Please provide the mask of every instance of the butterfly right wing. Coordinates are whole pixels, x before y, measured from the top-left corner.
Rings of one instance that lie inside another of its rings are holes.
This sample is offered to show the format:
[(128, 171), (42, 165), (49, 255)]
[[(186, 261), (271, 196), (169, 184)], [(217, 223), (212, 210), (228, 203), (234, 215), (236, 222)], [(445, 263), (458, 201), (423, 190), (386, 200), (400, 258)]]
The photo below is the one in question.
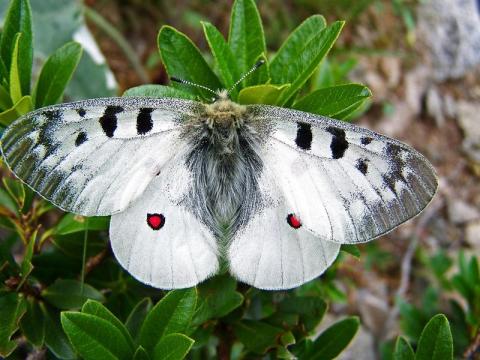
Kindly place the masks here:
[(194, 115), (202, 105), (193, 101), (174, 99), (130, 98), (105, 98), (52, 106), (27, 114), (14, 122), (7, 128), (1, 140), (2, 153), (11, 170), (34, 190), (57, 206), (67, 211), (87, 216), (109, 215), (120, 212), (141, 195), (150, 182), (179, 150), (183, 142), (180, 138), (180, 125), (185, 119)]

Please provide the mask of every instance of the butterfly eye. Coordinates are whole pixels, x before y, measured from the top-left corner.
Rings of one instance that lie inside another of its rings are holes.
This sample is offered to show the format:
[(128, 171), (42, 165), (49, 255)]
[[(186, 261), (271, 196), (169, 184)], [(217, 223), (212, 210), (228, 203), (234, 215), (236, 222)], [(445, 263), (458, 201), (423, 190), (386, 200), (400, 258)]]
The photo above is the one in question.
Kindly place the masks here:
[(159, 230), (164, 226), (165, 222), (165, 217), (163, 214), (159, 214), (155, 213), (156, 214), (147, 214), (147, 223), (151, 229), (152, 228), (154, 230)]

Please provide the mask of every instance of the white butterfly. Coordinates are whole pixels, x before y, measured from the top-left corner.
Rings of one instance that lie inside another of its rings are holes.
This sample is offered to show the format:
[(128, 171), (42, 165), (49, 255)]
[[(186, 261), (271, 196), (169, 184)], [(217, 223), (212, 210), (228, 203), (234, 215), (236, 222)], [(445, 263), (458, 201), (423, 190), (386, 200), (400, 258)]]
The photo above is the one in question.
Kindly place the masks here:
[(232, 102), (223, 91), (212, 104), (169, 98), (113, 98), (89, 100), (47, 107), (23, 116), (6, 129), (1, 144), (3, 155), (12, 171), (37, 192), (63, 210), (87, 216), (111, 215), (110, 236), (113, 251), (121, 265), (140, 281), (162, 289), (182, 288), (193, 286), (218, 272), (221, 260), (225, 260), (231, 274), (239, 280), (262, 289), (286, 289), (298, 286), (322, 274), (337, 256), (341, 245), (366, 242), (386, 233), (420, 212), (431, 201), (438, 183), (434, 170), (424, 157), (409, 146), (357, 126), (309, 113), (266, 105), (242, 106)]

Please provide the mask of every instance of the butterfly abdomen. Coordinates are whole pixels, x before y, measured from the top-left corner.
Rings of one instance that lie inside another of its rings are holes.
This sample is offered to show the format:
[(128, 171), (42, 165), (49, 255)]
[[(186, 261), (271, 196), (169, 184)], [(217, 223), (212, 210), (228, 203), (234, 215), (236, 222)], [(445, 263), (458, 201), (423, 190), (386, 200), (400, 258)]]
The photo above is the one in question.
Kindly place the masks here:
[(189, 200), (198, 217), (220, 238), (229, 237), (234, 234), (239, 225), (246, 220), (258, 194), (257, 175), (261, 172), (262, 163), (256, 149), (259, 143), (259, 138), (252, 126), (244, 107), (227, 100), (221, 100), (213, 104), (207, 105), (205, 113), (199, 116), (195, 126), (188, 127), (187, 137), (192, 146), (187, 158), (187, 165), (193, 175), (193, 186), (189, 196)]

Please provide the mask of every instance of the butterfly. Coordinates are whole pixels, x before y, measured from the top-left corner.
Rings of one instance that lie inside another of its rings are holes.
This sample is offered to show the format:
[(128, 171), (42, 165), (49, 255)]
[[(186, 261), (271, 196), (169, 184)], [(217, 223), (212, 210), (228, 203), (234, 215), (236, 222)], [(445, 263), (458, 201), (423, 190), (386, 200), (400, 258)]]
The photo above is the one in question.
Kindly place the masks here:
[(300, 111), (265, 105), (240, 105), (230, 100), (227, 91), (220, 91), (212, 103), (181, 99), (136, 97), (94, 99), (46, 107), (27, 114), (14, 122), (6, 129), (1, 140), (1, 149), (6, 162), (14, 174), (42, 196), (63, 210), (86, 216), (111, 216), (109, 232), (112, 250), (121, 265), (141, 282), (163, 289), (191, 287), (214, 275), (225, 266), (236, 279), (261, 289), (290, 289), (321, 275), (337, 257), (341, 244), (356, 244), (369, 241), (384, 234), (421, 212), (435, 195), (437, 180), (433, 167), (421, 154), (405, 144), (351, 124)]

